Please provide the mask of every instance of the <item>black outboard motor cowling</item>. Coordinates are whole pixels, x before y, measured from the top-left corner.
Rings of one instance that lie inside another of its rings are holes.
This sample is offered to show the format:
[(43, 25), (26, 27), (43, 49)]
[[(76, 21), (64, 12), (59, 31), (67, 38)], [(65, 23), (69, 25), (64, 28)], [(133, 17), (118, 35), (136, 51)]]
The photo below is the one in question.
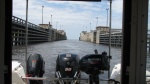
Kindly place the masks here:
[(91, 54), (87, 55), (81, 58), (80, 63), (79, 61), (80, 67), (80, 69), (86, 73), (88, 74), (92, 74), (95, 72), (93, 70), (97, 71), (102, 70), (107, 70), (105, 71), (109, 70), (110, 66), (108, 62), (108, 58), (109, 60), (108, 56), (107, 56), (103, 54)]
[(90, 84), (94, 84), (92, 83), (97, 84), (99, 84), (99, 74), (103, 73), (100, 71), (104, 71), (104, 70), (108, 71), (110, 67), (109, 62), (109, 56), (105, 56), (108, 54), (105, 52), (101, 53), (103, 54), (97, 54), (99, 53), (94, 54), (90, 54), (83, 57), (81, 59), (79, 63), (80, 65), (80, 70), (84, 72), (89, 75), (89, 80), (90, 78), (89, 82), (90, 80)]
[(79, 65), (79, 60), (80, 60), (78, 56), (79, 55), (73, 54), (61, 54), (59, 55), (58, 56), (58, 57), (56, 61), (56, 71), (59, 71), (61, 75), (62, 78), (73, 78), (76, 72), (78, 72), (78, 68), (77, 68)]
[[(39, 54), (32, 54), (28, 57), (27, 62), (27, 76), (32, 77), (43, 77), (44, 72), (45, 74), (45, 68), (44, 70), (45, 66), (45, 63), (42, 56)], [(43, 84), (41, 83), (37, 83), (39, 82), (43, 82), (41, 81), (30, 80), (30, 84)]]

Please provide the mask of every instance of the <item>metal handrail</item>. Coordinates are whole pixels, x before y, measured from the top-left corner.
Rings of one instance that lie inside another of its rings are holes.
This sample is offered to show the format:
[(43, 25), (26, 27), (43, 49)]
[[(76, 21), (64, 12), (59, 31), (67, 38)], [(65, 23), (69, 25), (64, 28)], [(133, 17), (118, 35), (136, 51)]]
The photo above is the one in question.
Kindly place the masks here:
[[(80, 81), (84, 80), (83, 81), (85, 80), (86, 82), (88, 80), (89, 82), (89, 79), (87, 78), (77, 78), (79, 79), (71, 78), (52, 78), (44, 77), (46, 78), (41, 77), (43, 78), (39, 77), (22, 77), (23, 80), (42, 80), (55, 81), (64, 81), (62, 80), (73, 81), (77, 80)], [(99, 81), (111, 81), (116, 83), (114, 84), (120, 84), (120, 82), (118, 81), (113, 80), (115, 79), (99, 79)], [(62, 83), (63, 82), (61, 82), (61, 83)]]

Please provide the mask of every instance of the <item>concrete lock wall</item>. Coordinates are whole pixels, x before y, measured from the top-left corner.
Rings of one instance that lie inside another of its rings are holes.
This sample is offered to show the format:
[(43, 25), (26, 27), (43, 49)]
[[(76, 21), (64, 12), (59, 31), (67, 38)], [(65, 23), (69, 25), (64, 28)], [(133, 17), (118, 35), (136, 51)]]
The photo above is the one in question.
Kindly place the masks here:
[(100, 39), (100, 30), (97, 30), (96, 35), (96, 43), (99, 44), (100, 42), (99, 37)]
[[(28, 22), (28, 44), (31, 44), (43, 42), (63, 40), (67, 40), (65, 39), (67, 38), (65, 32), (63, 31), (65, 30), (61, 30), (61, 33), (60, 31), (59, 33), (60, 30), (57, 30), (51, 27), (53, 26), (49, 24), (51, 23), (47, 24), (42, 24), (36, 25), (32, 23)], [(12, 45), (14, 46), (25, 45), (26, 28), (25, 23), (26, 25), (26, 21), (20, 18), (13, 16), (12, 17)], [(65, 36), (66, 38), (64, 38)]]

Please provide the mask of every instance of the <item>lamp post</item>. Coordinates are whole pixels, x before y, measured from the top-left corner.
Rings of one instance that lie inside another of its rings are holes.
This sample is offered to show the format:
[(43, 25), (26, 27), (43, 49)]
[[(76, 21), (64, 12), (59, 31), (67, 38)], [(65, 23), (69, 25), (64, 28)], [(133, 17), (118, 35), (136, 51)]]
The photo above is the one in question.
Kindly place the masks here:
[(90, 24), (90, 32), (91, 30), (91, 22)]
[(52, 24), (52, 14), (51, 16), (51, 26)]
[(87, 31), (87, 26), (86, 28), (86, 33)]
[(44, 6), (42, 6), (42, 25), (43, 23), (43, 10)]
[(60, 25), (60, 30), (63, 30), (63, 25)]
[(107, 17), (106, 24), (106, 28), (108, 25), (108, 12), (109, 8), (106, 8), (107, 12)]
[(95, 18), (97, 19), (96, 28), (98, 25), (98, 17)]
[(58, 22), (56, 22), (56, 28), (57, 30), (57, 26)]
[(83, 27), (83, 32), (84, 30), (84, 25)]

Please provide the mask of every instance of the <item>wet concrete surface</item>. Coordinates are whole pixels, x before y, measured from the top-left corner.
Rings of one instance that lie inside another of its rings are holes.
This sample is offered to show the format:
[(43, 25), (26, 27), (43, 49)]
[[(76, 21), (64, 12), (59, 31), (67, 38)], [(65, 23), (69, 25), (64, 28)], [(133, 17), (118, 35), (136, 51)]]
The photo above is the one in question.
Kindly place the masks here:
[[(109, 46), (107, 45), (96, 44), (88, 42), (81, 41), (77, 40), (61, 40), (63, 41), (47, 42), (38, 44), (28, 45), (28, 54), (26, 55), (30, 56), (29, 55), (34, 53), (38, 53), (42, 55), (45, 61), (45, 72), (44, 77), (49, 77), (53, 78), (55, 75), (55, 71), (56, 59), (58, 55), (59, 54), (68, 53), (72, 53), (77, 54), (81, 57), (85, 56), (87, 54), (94, 54), (94, 50), (97, 49), (98, 51), (98, 53), (103, 53), (101, 52), (106, 51), (108, 54), (109, 48)], [(25, 47), (23, 46), (19, 46), (21, 47), (13, 47), (12, 52), (13, 53), (12, 58), (17, 60), (22, 63), (23, 67), (25, 67)], [(121, 48), (119, 47), (112, 47), (111, 49), (111, 53), (112, 59), (110, 61), (110, 71), (111, 71), (115, 64), (120, 63), (121, 59)], [(109, 78), (108, 77), (108, 72), (106, 71), (105, 70), (104, 74), (100, 75), (100, 78), (105, 79)], [(88, 78), (88, 75), (84, 74), (86, 73), (81, 73), (81, 77), (84, 78)], [(48, 84), (51, 82), (47, 81), (44, 81), (44, 84)], [(102, 82), (101, 84), (106, 84), (106, 82)], [(83, 84), (85, 84), (88, 82), (83, 82)], [(80, 83), (82, 84), (82, 82)]]

